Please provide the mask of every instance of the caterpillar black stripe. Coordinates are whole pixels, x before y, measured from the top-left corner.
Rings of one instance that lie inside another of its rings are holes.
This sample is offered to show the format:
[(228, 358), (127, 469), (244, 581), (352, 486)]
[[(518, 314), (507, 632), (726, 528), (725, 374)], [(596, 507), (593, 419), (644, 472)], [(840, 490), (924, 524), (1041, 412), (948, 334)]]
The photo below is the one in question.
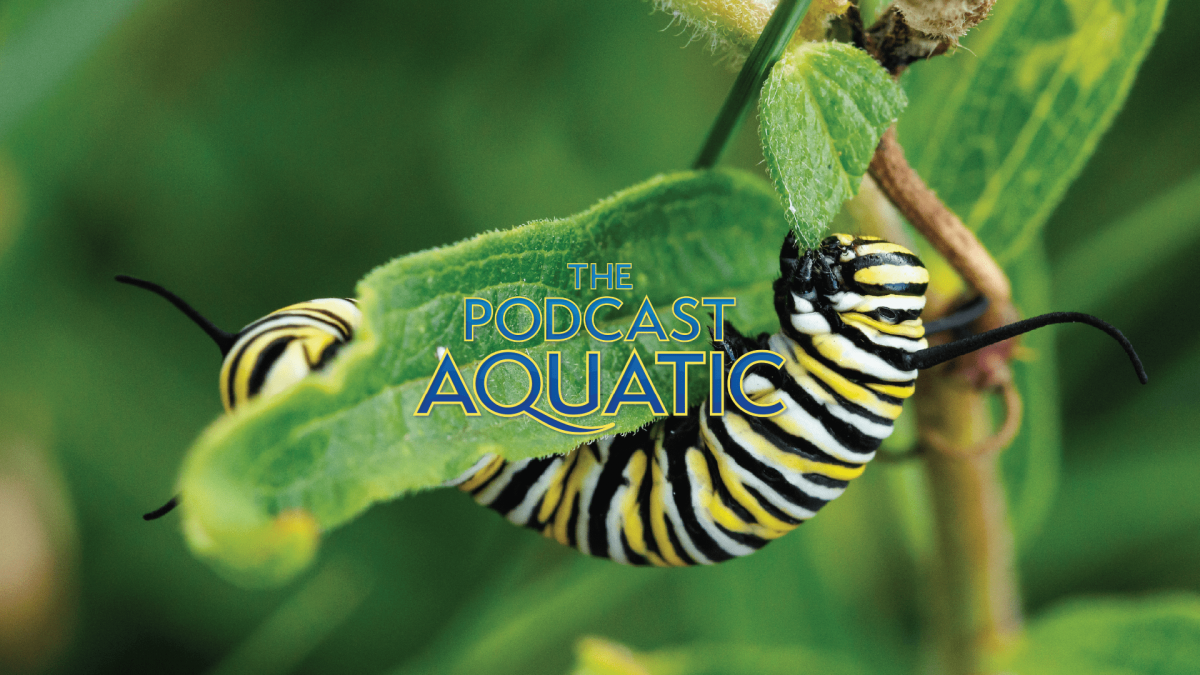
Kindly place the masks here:
[(723, 417), (709, 416), (704, 404), (683, 418), (668, 418), (632, 434), (607, 438), (579, 447), (567, 456), (510, 461), (488, 455), (451, 483), (509, 519), (586, 553), (628, 564), (670, 566), (716, 563), (753, 552), (800, 525), (845, 490), (849, 482), (860, 475), (900, 413), (902, 401), (913, 393), (916, 372), (904, 360), (927, 347), (920, 318), (928, 275), (920, 261), (903, 247), (873, 238), (837, 235), (801, 255), (791, 235), (781, 251), (781, 277), (774, 286), (780, 332), (746, 339), (727, 323), (722, 347), (729, 365), (744, 353), (767, 348), (786, 359), (782, 369), (752, 368), (743, 387), (755, 401), (782, 400), (787, 410), (771, 419), (748, 416), (727, 399)]
[[(666, 418), (636, 432), (585, 443), (566, 455), (513, 461), (487, 454), (456, 479), (447, 482), (512, 521), (585, 553), (632, 565), (680, 566), (715, 563), (752, 553), (801, 524), (838, 496), (862, 473), (915, 389), (916, 372), (987, 345), (1051, 323), (1082, 322), (1102, 329), (1121, 343), (1144, 383), (1146, 376), (1133, 349), (1117, 329), (1087, 314), (1051, 313), (930, 349), (921, 319), (929, 277), (921, 261), (906, 248), (877, 238), (839, 234), (826, 238), (817, 248), (801, 251), (790, 233), (780, 253), (780, 278), (774, 283), (774, 301), (781, 331), (749, 338), (727, 323), (721, 348), (729, 365), (748, 351), (768, 349), (785, 358), (783, 368), (752, 367), (744, 379), (744, 390), (756, 402), (782, 401), (787, 409), (770, 419), (746, 415), (729, 399), (723, 416), (709, 416), (703, 403), (683, 417)], [(331, 353), (351, 338), (361, 318), (351, 300), (320, 300), (284, 308), (232, 335), (219, 331), (176, 297), (154, 285), (125, 278), (170, 299), (218, 341), (226, 357), (221, 373), (222, 396), (228, 410), (254, 395), (270, 395), (325, 364)], [(162, 516), (174, 505), (174, 500), (146, 517)]]

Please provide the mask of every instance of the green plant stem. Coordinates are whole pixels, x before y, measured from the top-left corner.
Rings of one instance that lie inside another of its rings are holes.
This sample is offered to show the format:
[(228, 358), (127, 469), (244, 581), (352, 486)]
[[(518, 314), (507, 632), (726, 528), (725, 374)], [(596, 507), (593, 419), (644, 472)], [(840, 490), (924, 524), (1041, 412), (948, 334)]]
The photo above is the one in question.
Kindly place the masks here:
[(922, 378), (916, 401), (934, 517), (935, 557), (929, 572), (929, 589), (933, 600), (929, 615), (938, 673), (953, 675), (976, 675), (984, 672), (990, 658), (1015, 642), (1023, 628), (1012, 533), (998, 467), (999, 451), (1006, 442), (996, 442), (986, 394), (947, 368), (937, 368)]
[[(929, 492), (934, 545), (931, 557), (922, 556), (924, 596), (930, 599), (923, 616), (935, 666), (933, 671), (939, 675), (971, 675), (984, 672), (990, 657), (1016, 641), (1023, 628), (1012, 532), (999, 471), (999, 455), (1019, 425), (1019, 400), (1006, 402), (1011, 416), (997, 433), (988, 406), (989, 394), (964, 377), (962, 372), (979, 366), (962, 362), (932, 369), (921, 374), (914, 401)], [(873, 181), (865, 180), (863, 190), (851, 205), (859, 222), (865, 224), (864, 233), (902, 241), (904, 236), (889, 197)], [(931, 289), (928, 296), (931, 305), (945, 306), (953, 300)], [(976, 358), (978, 354), (958, 359), (964, 362)]]
[(776, 8), (739, 73), (698, 156), (693, 165), (694, 169), (705, 169), (714, 166), (732, 134), (739, 128), (751, 103), (761, 89), (771, 69), (781, 56), (811, 4), (811, 0), (781, 0)]

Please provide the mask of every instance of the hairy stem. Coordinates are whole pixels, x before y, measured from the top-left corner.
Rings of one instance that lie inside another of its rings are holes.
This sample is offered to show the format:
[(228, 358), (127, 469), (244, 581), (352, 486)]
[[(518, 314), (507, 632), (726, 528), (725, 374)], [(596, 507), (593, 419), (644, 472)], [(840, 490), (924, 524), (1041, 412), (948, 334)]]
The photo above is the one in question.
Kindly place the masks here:
[(750, 51), (769, 20), (774, 9), (768, 4), (741, 0), (652, 0), (655, 8), (672, 16), (672, 21), (680, 21), (685, 26), (708, 38), (714, 50), (728, 52), (735, 65)]

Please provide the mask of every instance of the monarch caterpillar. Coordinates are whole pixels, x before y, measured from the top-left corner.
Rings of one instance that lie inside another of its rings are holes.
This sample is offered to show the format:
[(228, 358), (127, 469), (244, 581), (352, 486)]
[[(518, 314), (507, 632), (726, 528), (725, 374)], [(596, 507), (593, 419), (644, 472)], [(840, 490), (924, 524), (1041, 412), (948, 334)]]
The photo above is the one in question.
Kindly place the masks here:
[[(908, 248), (873, 237), (837, 234), (802, 252), (790, 232), (780, 252), (780, 277), (774, 284), (774, 305), (781, 325), (778, 333), (748, 338), (726, 323), (722, 349), (727, 367), (747, 352), (768, 349), (783, 357), (782, 367), (751, 366), (742, 387), (752, 401), (782, 400), (786, 410), (772, 417), (757, 417), (740, 411), (728, 393), (723, 416), (710, 415), (702, 403), (684, 416), (666, 418), (631, 434), (606, 437), (580, 446), (566, 455), (511, 461), (489, 454), (457, 478), (446, 482), (509, 519), (586, 553), (633, 565), (679, 566), (714, 563), (749, 554), (800, 525), (847, 488), (891, 432), (904, 400), (914, 394), (917, 371), (1052, 323), (1082, 322), (1104, 330), (1124, 347), (1142, 383), (1147, 378), (1133, 347), (1116, 328), (1094, 317), (1077, 313), (1050, 313), (935, 347), (928, 347), (921, 318), (929, 276), (922, 262)], [(251, 396), (270, 395), (324, 365), (335, 350), (351, 338), (362, 317), (352, 300), (316, 300), (280, 309), (232, 335), (219, 330), (177, 297), (154, 284), (118, 277), (166, 297), (212, 336), (225, 356), (220, 379), (223, 400), (229, 411)], [(175, 499), (144, 518), (158, 518), (176, 505)], [(962, 316), (938, 324), (939, 331), (964, 322)]]

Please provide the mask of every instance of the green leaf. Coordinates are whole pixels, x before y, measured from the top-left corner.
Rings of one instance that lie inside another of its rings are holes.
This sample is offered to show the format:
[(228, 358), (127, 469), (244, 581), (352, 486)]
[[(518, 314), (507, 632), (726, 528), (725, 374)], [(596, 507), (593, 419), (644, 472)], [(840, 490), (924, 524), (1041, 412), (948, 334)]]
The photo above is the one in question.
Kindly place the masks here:
[[(1022, 337), (1020, 358), (1013, 365), (1014, 380), (1023, 401), (1022, 423), (1018, 435), (1000, 457), (1014, 532), (1020, 551), (1031, 549), (1042, 524), (1051, 511), (1058, 487), (1062, 452), (1061, 414), (1055, 334), (1054, 329), (1034, 331)], [(1008, 271), (1023, 315), (1032, 316), (1055, 310), (1051, 299), (1050, 268), (1040, 242), (1011, 265)]]
[(618, 643), (595, 637), (582, 639), (577, 647), (577, 663), (573, 675), (787, 675), (800, 672), (828, 675), (856, 675), (866, 673), (866, 669), (845, 656), (794, 646), (765, 646), (741, 644), (709, 644), (644, 653), (637, 653)]
[(1020, 255), (1032, 242), (1092, 152), (1126, 97), (1136, 72), (1161, 23), (1167, 0), (1014, 0), (998, 3), (991, 17), (967, 37), (958, 53), (912, 66), (904, 84), (914, 104), (899, 125), (899, 136), (911, 164), (1003, 264)]
[(789, 51), (771, 72), (760, 97), (760, 132), (768, 168), (791, 224), (805, 245), (816, 245), (845, 201), (855, 194), (883, 132), (894, 122), (907, 103), (903, 91), (871, 57), (852, 46), (832, 42), (806, 43)]
[[(631, 342), (600, 342), (586, 336), (545, 345), (539, 335), (522, 344), (509, 343), (489, 328), (469, 343), (463, 340), (463, 297), (526, 297), (538, 303), (547, 296), (566, 297), (583, 306), (593, 297), (616, 295), (625, 306), (601, 318), (606, 330), (627, 329), (644, 295), (654, 302), (668, 332), (674, 327), (670, 306), (677, 296), (746, 298), (729, 318), (745, 331), (774, 328), (770, 283), (777, 274), (777, 248), (783, 223), (777, 200), (767, 184), (745, 173), (705, 172), (659, 177), (615, 195), (582, 214), (563, 220), (537, 222), (505, 232), (492, 232), (455, 245), (403, 257), (375, 270), (358, 285), (365, 325), (326, 375), (310, 378), (279, 396), (254, 402), (215, 421), (186, 457), (181, 483), (185, 533), (192, 549), (229, 577), (246, 584), (279, 584), (308, 564), (321, 532), (338, 526), (377, 501), (437, 485), (458, 474), (487, 452), (514, 459), (565, 452), (592, 437), (560, 434), (527, 417), (465, 416), (458, 407), (438, 406), (429, 417), (412, 416), (437, 364), (436, 348), (449, 348), (468, 383), (473, 380), (474, 364), (492, 352), (516, 347), (542, 365), (547, 351), (563, 352), (565, 400), (585, 399), (580, 372), (587, 350), (603, 354), (601, 394), (607, 396), (631, 352)], [(575, 291), (570, 263), (632, 263), (633, 291), (587, 290)], [(639, 339), (636, 345), (660, 393), (671, 391), (671, 369), (653, 367), (655, 350), (709, 350), (706, 333), (686, 344)], [(591, 416), (572, 420), (581, 426), (616, 423), (608, 433), (630, 432), (653, 419), (645, 406), (632, 406), (611, 417)], [(512, 404), (526, 395), (528, 378), (501, 371), (488, 382), (497, 401)], [(698, 376), (690, 389), (693, 402), (701, 399), (707, 388)]]
[(1097, 600), (1075, 601), (1055, 609), (1033, 623), (1025, 642), (1016, 653), (999, 664), (1001, 671), (1034, 675), (1066, 673), (1087, 673), (1091, 675), (1193, 674), (1200, 663), (1200, 599), (1192, 594), (1141, 600)]

